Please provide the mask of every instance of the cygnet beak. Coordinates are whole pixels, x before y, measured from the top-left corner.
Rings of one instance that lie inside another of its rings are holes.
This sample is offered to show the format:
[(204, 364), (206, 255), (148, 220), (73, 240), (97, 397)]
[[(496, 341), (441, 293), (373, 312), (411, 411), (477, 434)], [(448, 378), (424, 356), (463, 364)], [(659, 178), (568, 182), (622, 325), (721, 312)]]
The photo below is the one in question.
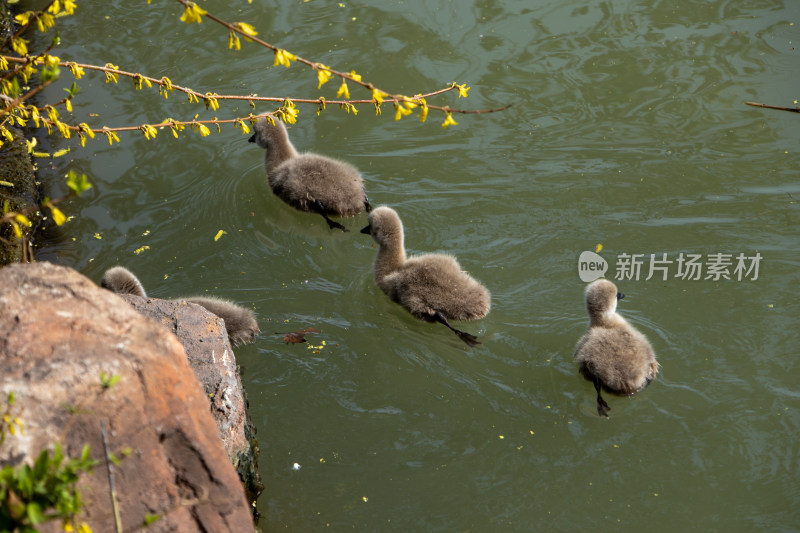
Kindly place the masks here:
[(249, 138), (249, 142), (251, 143), (255, 143), (256, 141), (256, 134), (254, 134)]
[(617, 295), (617, 300), (620, 300), (624, 298), (625, 297), (624, 293), (620, 292), (618, 292)]
[(371, 226), (367, 225), (369, 226), (367, 226), (360, 230), (360, 233), (371, 235)]

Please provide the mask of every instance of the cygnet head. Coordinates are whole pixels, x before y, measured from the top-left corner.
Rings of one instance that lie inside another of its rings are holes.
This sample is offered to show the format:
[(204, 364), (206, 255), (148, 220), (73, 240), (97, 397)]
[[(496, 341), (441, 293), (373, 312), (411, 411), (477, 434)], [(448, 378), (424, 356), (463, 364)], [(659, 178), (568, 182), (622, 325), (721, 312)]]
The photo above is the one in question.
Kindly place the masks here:
[(286, 138), (288, 134), (284, 125), (280, 119), (274, 119), (273, 125), (268, 118), (263, 117), (258, 119), (254, 126), (255, 133), (249, 138), (249, 142), (255, 143), (262, 148), (267, 149), (277, 139)]
[(399, 241), (402, 245), (403, 237), (403, 228), (401, 220), (399, 216), (395, 210), (386, 206), (380, 206), (371, 211), (368, 218), (370, 224), (361, 230), (361, 233), (370, 234), (379, 245), (384, 245)]
[(618, 300), (624, 298), (624, 294), (618, 291), (616, 286), (611, 281), (601, 278), (589, 284), (586, 289), (586, 301), (587, 309), (592, 323), (602, 322), (605, 319), (615, 314)]

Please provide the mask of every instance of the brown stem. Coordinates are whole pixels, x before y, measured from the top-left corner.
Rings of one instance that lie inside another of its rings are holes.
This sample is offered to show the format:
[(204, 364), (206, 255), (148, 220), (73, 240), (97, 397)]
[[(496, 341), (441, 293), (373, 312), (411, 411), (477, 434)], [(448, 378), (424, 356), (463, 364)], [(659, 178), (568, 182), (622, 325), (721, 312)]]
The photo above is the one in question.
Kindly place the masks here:
[(757, 107), (772, 109), (787, 111), (791, 112), (800, 113), (800, 107), (796, 107), (792, 108), (788, 107), (783, 107), (765, 104), (761, 103), (749, 102), (745, 102), (746, 105)]

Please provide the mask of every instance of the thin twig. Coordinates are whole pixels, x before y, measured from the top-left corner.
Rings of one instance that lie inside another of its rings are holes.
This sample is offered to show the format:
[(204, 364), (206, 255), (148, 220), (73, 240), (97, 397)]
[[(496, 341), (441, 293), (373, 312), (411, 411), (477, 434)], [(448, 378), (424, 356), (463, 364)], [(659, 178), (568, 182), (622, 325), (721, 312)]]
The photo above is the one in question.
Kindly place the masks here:
[[(193, 89), (172, 83), (168, 83), (164, 78), (159, 79), (141, 74), (103, 66), (66, 61), (60, 61), (57, 65), (67, 68), (72, 66), (87, 70), (97, 71), (127, 77), (136, 80), (145, 80), (168, 91), (167, 87), (186, 94), (197, 101), (212, 98), (216, 100), (227, 100), (255, 102), (283, 102), (288, 99), (295, 103), (326, 105), (337, 105), (370, 104), (375, 102), (371, 99), (343, 100), (329, 100), (322, 98), (262, 97), (254, 94), (244, 95), (221, 95), (213, 93), (202, 93)], [(401, 95), (388, 95), (383, 99), (383, 103), (393, 103), (405, 101), (409, 98), (413, 100), (420, 98), (427, 98), (454, 90), (454, 84), (449, 86), (423, 94), (419, 94), (412, 97)], [(426, 105), (430, 109), (462, 114), (472, 114), (491, 113), (504, 110), (512, 106), (510, 104), (499, 108), (480, 110), (470, 110), (454, 109), (447, 106)], [(28, 59), (11, 56), (1, 55), (0, 56), (10, 63), (27, 63)], [(372, 84), (361, 84), (367, 87)], [(310, 63), (304, 59), (303, 63)]]
[(107, 437), (106, 424), (105, 420), (101, 420), (101, 426), (102, 434), (109, 480), (111, 501), (114, 514), (116, 531), (118, 533), (122, 533), (123, 529), (117, 500), (114, 475)]
[(800, 113), (800, 107), (796, 107), (792, 108), (788, 107), (783, 107), (765, 104), (761, 103), (749, 102), (744, 103), (751, 106), (772, 109)]
[[(315, 70), (321, 70), (329, 72), (333, 75), (352, 82), (372, 91), (377, 91), (386, 96), (383, 101), (399, 102), (405, 100), (404, 95), (390, 93), (375, 86), (371, 83), (362, 81), (359, 76), (336, 70), (319, 63), (311, 61), (292, 53), (296, 62), (304, 64)], [(246, 38), (277, 53), (281, 49), (243, 30), (236, 25), (228, 22), (206, 11), (202, 16), (209, 19)], [(450, 113), (471, 113), (476, 114), (497, 112), (510, 108), (511, 104), (499, 108), (488, 110), (477, 110), (473, 111), (457, 110), (439, 106), (427, 105), (428, 108)], [(175, 0), (188, 8), (195, 3), (188, 0)], [(450, 88), (454, 89), (457, 85), (453, 83)], [(369, 101), (380, 105), (374, 99)]]

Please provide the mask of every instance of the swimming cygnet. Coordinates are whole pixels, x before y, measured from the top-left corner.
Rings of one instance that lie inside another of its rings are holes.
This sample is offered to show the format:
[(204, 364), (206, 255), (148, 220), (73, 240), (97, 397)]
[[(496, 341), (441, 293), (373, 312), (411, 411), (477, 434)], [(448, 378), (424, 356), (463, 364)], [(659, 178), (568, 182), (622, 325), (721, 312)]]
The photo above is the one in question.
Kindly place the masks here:
[(455, 257), (445, 254), (427, 254), (406, 258), (403, 227), (398, 214), (390, 207), (380, 206), (369, 214), (369, 226), (362, 229), (362, 233), (370, 234), (379, 246), (375, 264), (375, 277), (377, 285), (395, 302), (401, 305), (417, 318), (430, 322), (440, 322), (457, 334), (468, 345), (473, 346), (480, 343), (475, 336), (456, 329), (450, 325), (449, 320), (473, 320), (483, 318), (490, 310), (490, 293), (487, 288), (463, 271)]
[(598, 279), (587, 286), (586, 293), (586, 304), (590, 319), (589, 331), (578, 342), (574, 358), (579, 366), (579, 371), (586, 380), (593, 382), (597, 392), (598, 415), (607, 417), (610, 408), (601, 395), (601, 389), (616, 395), (632, 395), (644, 388), (654, 379), (659, 367), (653, 350), (647, 338), (616, 312), (617, 301), (625, 297), (610, 280)]
[[(259, 332), (259, 328), (253, 312), (227, 300), (215, 297), (190, 297), (186, 298), (178, 298), (171, 301), (184, 301), (194, 303), (203, 307), (211, 313), (224, 320), (225, 326), (231, 345), (235, 347), (245, 343), (253, 342)], [(142, 284), (134, 274), (124, 267), (118, 266), (106, 271), (101, 281), (101, 286), (118, 294), (131, 294), (143, 297), (147, 296)]]
[(282, 121), (276, 118), (274, 126), (267, 118), (262, 117), (255, 124), (255, 133), (249, 140), (266, 149), (265, 164), (269, 184), (274, 193), (287, 204), (301, 211), (322, 214), (331, 229), (336, 228), (347, 231), (345, 227), (329, 218), (329, 216), (349, 217), (361, 213), (362, 209), (371, 210), (371, 206), (365, 193), (363, 180), (358, 170), (351, 165), (334, 159), (311, 153), (298, 154), (288, 137), (287, 131)]

